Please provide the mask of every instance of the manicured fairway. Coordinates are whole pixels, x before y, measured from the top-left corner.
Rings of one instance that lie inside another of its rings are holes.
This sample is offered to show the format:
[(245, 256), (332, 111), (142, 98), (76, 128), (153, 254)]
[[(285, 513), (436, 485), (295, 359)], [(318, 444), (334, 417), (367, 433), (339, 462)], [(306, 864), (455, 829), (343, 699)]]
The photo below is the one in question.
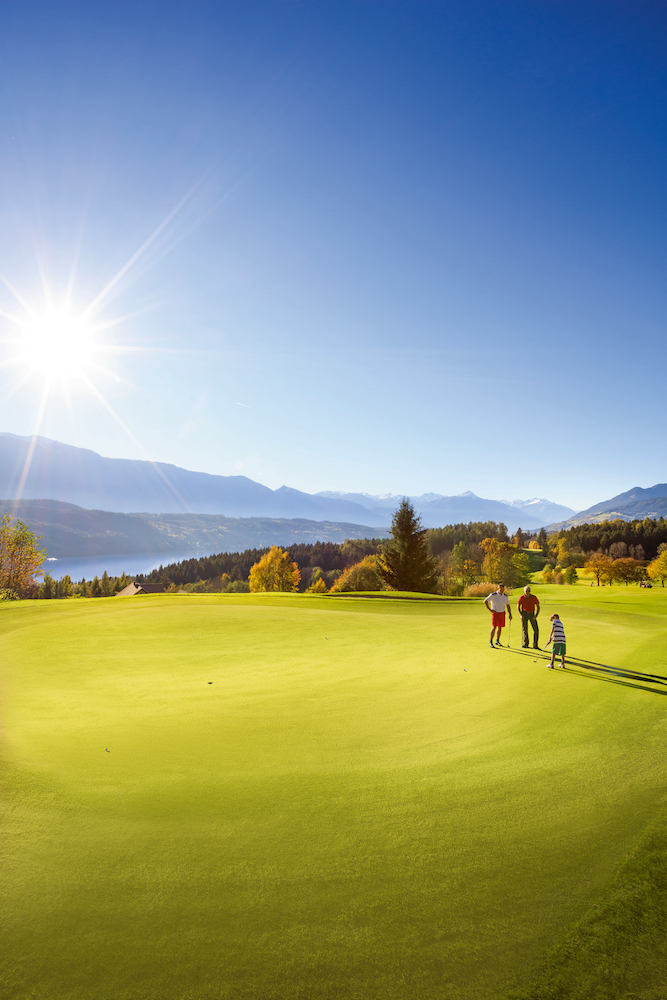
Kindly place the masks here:
[(139, 597), (0, 605), (4, 722), (3, 998), (7, 1000), (326, 1000), (494, 1000), (524, 983), (575, 923), (603, 903), (620, 868), (664, 810), (667, 708), (667, 589), (538, 587), (545, 628), (550, 611), (559, 611), (566, 627), (569, 653), (579, 658), (567, 671), (545, 669), (546, 660), (521, 651), (517, 617), (510, 650), (488, 649), (489, 617), (480, 603), (264, 595)]

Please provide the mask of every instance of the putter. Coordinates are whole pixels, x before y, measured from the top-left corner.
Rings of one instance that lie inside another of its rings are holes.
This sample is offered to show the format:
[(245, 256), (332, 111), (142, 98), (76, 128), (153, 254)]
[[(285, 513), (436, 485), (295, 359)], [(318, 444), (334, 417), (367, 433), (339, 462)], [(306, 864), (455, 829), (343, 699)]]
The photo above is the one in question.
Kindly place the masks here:
[(511, 646), (511, 629), (512, 619), (511, 617), (509, 621), (508, 634), (508, 648), (512, 647)]

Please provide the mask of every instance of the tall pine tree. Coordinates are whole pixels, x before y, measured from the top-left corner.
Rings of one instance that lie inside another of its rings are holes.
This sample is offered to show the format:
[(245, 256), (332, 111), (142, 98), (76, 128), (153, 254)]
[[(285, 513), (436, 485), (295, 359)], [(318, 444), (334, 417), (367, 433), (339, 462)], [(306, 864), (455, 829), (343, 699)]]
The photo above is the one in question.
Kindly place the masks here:
[(401, 591), (429, 593), (435, 592), (437, 580), (435, 562), (429, 555), (426, 529), (421, 528), (421, 522), (408, 498), (404, 498), (401, 503), (392, 520), (392, 538), (384, 547), (381, 557), (378, 561), (378, 570), (386, 583), (393, 589)]

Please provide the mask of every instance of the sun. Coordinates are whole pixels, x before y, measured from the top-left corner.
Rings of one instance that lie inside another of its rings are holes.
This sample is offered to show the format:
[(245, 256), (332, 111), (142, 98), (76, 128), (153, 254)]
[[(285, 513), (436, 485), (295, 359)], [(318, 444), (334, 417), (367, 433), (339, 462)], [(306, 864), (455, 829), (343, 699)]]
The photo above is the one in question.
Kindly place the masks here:
[(93, 362), (99, 347), (94, 328), (87, 324), (83, 318), (72, 313), (69, 309), (53, 307), (40, 315), (34, 315), (22, 325), (20, 340), (21, 361), (33, 374), (40, 374), (48, 381), (68, 381), (83, 375)]

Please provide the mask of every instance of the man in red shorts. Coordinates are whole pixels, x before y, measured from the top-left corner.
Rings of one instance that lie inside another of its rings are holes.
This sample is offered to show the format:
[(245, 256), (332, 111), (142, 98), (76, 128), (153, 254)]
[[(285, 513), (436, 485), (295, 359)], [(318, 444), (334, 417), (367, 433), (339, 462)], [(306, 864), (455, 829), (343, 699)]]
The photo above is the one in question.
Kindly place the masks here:
[(531, 590), (530, 586), (526, 586), (517, 604), (522, 623), (522, 648), (529, 648), (528, 622), (530, 622), (533, 634), (533, 649), (539, 649), (539, 626), (537, 620), (540, 608), (540, 603), (537, 597), (531, 594)]
[(492, 627), (490, 633), (489, 647), (494, 648), (494, 634), (497, 628), (497, 634), (495, 646), (501, 647), (500, 638), (502, 629), (505, 625), (505, 620), (506, 610), (509, 615), (510, 621), (512, 620), (512, 614), (510, 608), (510, 599), (505, 593), (505, 588), (503, 584), (499, 584), (497, 591), (489, 595), (483, 602), (492, 615)]

